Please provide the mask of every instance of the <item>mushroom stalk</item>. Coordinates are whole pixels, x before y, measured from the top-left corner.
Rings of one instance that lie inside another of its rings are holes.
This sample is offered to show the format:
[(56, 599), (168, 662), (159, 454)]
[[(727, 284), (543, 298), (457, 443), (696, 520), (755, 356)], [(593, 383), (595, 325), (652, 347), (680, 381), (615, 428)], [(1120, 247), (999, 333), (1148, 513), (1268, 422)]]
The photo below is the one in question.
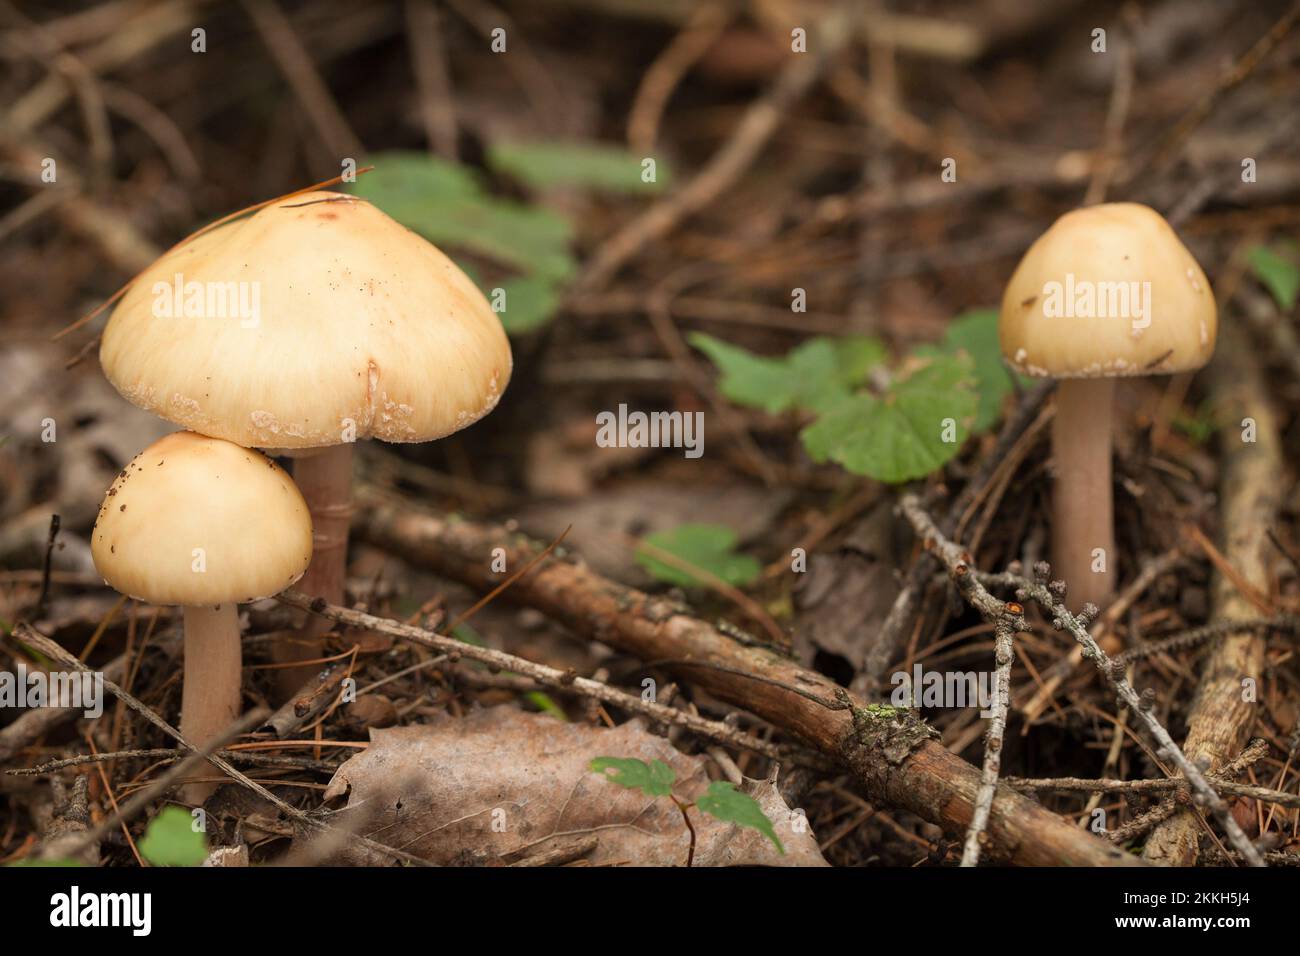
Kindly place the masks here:
[[(194, 746), (202, 746), (217, 737), (235, 721), (240, 711), (241, 667), (242, 659), (237, 604), (226, 602), (218, 605), (190, 606), (184, 607), (184, 676), (182, 702), (181, 732)], [(183, 789), (183, 798), (190, 803), (200, 804), (217, 788), (216, 782), (188, 783)], [(196, 776), (210, 777), (216, 771), (206, 763), (196, 771)]]
[[(332, 604), (341, 604), (343, 600), (349, 527), (352, 509), (353, 444), (347, 442), (324, 448), (317, 453), (294, 459), (293, 476), (308, 506), (313, 524), (313, 554), (307, 570), (298, 588), (313, 597), (320, 597)], [(274, 655), (279, 664), (320, 658), (323, 654), (322, 634), (330, 628), (330, 622), (316, 615), (307, 616), (294, 640), (276, 642)], [(321, 666), (317, 665), (278, 669), (276, 679), (281, 700), (288, 700)]]
[(1112, 412), (1115, 384), (1113, 378), (1063, 379), (1058, 387), (1052, 441), (1055, 477), (1052, 542), (1054, 577), (1066, 581), (1069, 606), (1078, 609), (1088, 602), (1104, 607), (1108, 602), (1116, 579), (1112, 479)]

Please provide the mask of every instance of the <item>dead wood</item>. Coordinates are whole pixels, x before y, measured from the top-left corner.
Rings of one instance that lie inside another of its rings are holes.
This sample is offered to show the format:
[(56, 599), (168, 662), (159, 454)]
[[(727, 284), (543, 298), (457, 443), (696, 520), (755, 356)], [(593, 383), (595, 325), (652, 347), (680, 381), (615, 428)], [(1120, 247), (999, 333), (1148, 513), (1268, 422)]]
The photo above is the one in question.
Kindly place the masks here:
[[(1261, 370), (1241, 332), (1225, 324), (1212, 370), (1212, 387), (1226, 416), (1220, 444), (1223, 457), (1220, 549), (1233, 569), (1253, 587), (1267, 594), (1271, 583), (1269, 531), (1277, 519), (1283, 462), (1277, 423)], [(1234, 758), (1245, 744), (1257, 712), (1257, 701), (1244, 699), (1243, 679), (1261, 677), (1267, 633), (1252, 627), (1224, 637), (1207, 656), (1190, 714), (1184, 751), (1191, 761), (1208, 761), (1208, 769), (1215, 770)], [(1195, 863), (1201, 829), (1194, 811), (1183, 810), (1157, 827), (1144, 847), (1147, 860), (1183, 867)], [(1213, 605), (1215, 618), (1241, 619), (1255, 617), (1259, 610), (1223, 573), (1216, 573), (1213, 586)], [(1242, 419), (1254, 419), (1254, 442), (1243, 441)]]

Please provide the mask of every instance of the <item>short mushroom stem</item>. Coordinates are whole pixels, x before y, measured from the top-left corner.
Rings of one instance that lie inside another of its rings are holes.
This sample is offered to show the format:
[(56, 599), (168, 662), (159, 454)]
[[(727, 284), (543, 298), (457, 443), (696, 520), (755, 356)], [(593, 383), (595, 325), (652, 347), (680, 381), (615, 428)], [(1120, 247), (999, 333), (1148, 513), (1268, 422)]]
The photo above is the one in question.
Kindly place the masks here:
[[(228, 602), (213, 606), (185, 607), (184, 612), (184, 678), (182, 700), (181, 732), (194, 746), (204, 746), (228, 729), (240, 712), (241, 671), (242, 659), (237, 604)], [(203, 802), (217, 787), (217, 782), (186, 783), (182, 793), (183, 799), (196, 805)], [(211, 778), (218, 770), (206, 762), (192, 776)]]
[[(305, 593), (337, 605), (343, 601), (349, 529), (352, 509), (353, 443), (343, 443), (322, 449), (319, 453), (294, 459), (293, 477), (309, 508), (313, 526), (313, 554), (308, 569), (297, 586)], [(279, 664), (320, 658), (323, 654), (322, 634), (331, 626), (329, 621), (316, 615), (307, 615), (295, 640), (277, 642), (273, 656)], [(276, 670), (277, 691), (282, 704), (303, 686), (322, 665), (303, 666)]]
[(1112, 412), (1115, 384), (1112, 378), (1062, 380), (1058, 388), (1053, 433), (1053, 456), (1055, 467), (1054, 511), (1052, 537), (1053, 577), (1066, 581), (1068, 605), (1076, 610), (1089, 601), (1103, 608), (1109, 601), (1116, 578), (1112, 477)]

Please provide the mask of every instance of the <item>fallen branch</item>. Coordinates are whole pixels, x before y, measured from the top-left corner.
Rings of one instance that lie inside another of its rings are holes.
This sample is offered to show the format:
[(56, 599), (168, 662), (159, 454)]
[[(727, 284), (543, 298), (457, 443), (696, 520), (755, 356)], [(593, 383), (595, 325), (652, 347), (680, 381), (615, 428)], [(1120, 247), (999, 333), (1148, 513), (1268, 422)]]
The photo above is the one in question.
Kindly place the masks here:
[(382, 633), (445, 653), (452, 662), (462, 657), (479, 661), (495, 669), (506, 670), (531, 678), (544, 686), (576, 693), (640, 714), (660, 723), (681, 725), (702, 736), (782, 762), (808, 763), (807, 759), (792, 749), (769, 743), (723, 723), (706, 719), (617, 689), (601, 682), (576, 676), (573, 672), (550, 667), (494, 649), (475, 645), (412, 625), (341, 607), (293, 590), (287, 590), (276, 597), (282, 602), (349, 626)]
[[(665, 665), (720, 700), (745, 709), (804, 740), (845, 766), (871, 800), (908, 810), (954, 834), (963, 833), (971, 822), (981, 777), (973, 767), (932, 739), (935, 732), (914, 713), (884, 706), (868, 706), (826, 678), (768, 649), (744, 646), (668, 599), (652, 596), (600, 576), (575, 559), (557, 550), (503, 593), (503, 599), (532, 606), (580, 634), (646, 660), (690, 660), (695, 666)], [(360, 489), (353, 531), (361, 538), (452, 579), (488, 591), (500, 581), (492, 569), (493, 548), (503, 548), (509, 567), (523, 567), (543, 546), (501, 526), (414, 512), (405, 504), (383, 499), (373, 488)], [(989, 816), (987, 853), (1024, 865), (1133, 865), (1141, 862), (1005, 787), (993, 803)], [(844, 707), (832, 710), (824, 701), (843, 701)]]
[[(1246, 587), (1268, 594), (1271, 582), (1271, 550), (1265, 532), (1276, 522), (1285, 466), (1277, 422), (1262, 372), (1241, 332), (1225, 324), (1212, 370), (1212, 389), (1228, 416), (1219, 440), (1224, 463), (1221, 475), (1221, 550), (1233, 573), (1216, 572), (1212, 586), (1212, 607), (1216, 618), (1245, 618), (1257, 612), (1256, 602), (1231, 580), (1238, 576)], [(1254, 627), (1231, 633), (1216, 644), (1204, 662), (1200, 683), (1187, 720), (1185, 748), (1189, 758), (1214, 770), (1243, 747), (1259, 706), (1243, 692), (1242, 680), (1263, 676), (1266, 633)], [(1155, 829), (1144, 848), (1145, 858), (1175, 866), (1195, 863), (1199, 842), (1195, 816), (1183, 811)], [(1246, 443), (1237, 423), (1248, 417), (1254, 421), (1254, 442)]]

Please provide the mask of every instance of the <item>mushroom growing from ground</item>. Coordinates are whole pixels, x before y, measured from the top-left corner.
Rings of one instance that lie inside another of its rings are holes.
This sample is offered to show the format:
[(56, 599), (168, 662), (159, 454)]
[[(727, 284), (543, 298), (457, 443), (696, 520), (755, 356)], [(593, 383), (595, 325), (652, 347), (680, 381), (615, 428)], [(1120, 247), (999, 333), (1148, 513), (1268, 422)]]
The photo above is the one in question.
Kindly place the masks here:
[[(335, 604), (342, 600), (350, 512), (353, 441), (372, 437), (391, 442), (425, 442), (463, 429), (494, 409), (511, 376), (512, 356), (502, 324), (474, 283), (438, 249), (360, 198), (318, 190), (292, 196), (204, 234), (168, 252), (134, 281), (105, 326), (99, 358), (107, 378), (129, 401), (196, 432), (295, 456), (294, 476), (310, 507), (316, 531), (315, 556), (301, 589)], [(307, 621), (303, 641), (276, 649), (280, 660), (320, 657), (320, 635), (329, 623), (313, 616)], [(286, 696), (311, 675), (310, 667), (280, 671), (280, 693)]]
[(1112, 411), (1116, 378), (1188, 372), (1202, 367), (1213, 353), (1218, 326), (1213, 292), (1200, 266), (1164, 219), (1150, 207), (1131, 203), (1112, 203), (1079, 209), (1063, 215), (1030, 247), (1008, 283), (1001, 306), (999, 331), (1003, 355), (1016, 370), (1028, 375), (1059, 378), (1052, 441), (1055, 481), (1052, 532), (1053, 575), (1066, 582), (1072, 605), (1105, 604), (1113, 592), (1116, 573), (1112, 487)]
[[(184, 676), (180, 732), (195, 746), (203, 746), (228, 728), (240, 712), (241, 650), (237, 605), (277, 594), (301, 578), (311, 558), (311, 520), (304, 500), (289, 475), (258, 451), (185, 431), (163, 437), (129, 462), (106, 493), (92, 535), (92, 554), (96, 568), (112, 588), (141, 602), (184, 606)], [(217, 785), (189, 783), (182, 794), (187, 801), (200, 804)]]

